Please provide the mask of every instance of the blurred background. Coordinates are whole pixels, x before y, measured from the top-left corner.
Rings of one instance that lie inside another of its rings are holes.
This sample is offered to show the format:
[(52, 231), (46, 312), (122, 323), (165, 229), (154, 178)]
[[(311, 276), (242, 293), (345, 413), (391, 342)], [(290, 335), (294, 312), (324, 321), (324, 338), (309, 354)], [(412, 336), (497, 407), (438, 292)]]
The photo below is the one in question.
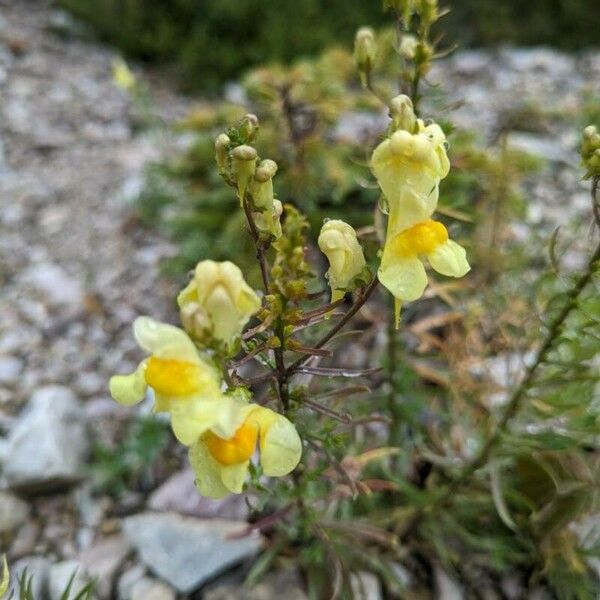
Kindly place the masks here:
[[(75, 570), (77, 589), (96, 578), (96, 597), (143, 600), (306, 597), (292, 564), (274, 571), (253, 593), (239, 587), (261, 547), (259, 535), (232, 542), (226, 535), (244, 524), (249, 512), (243, 495), (218, 502), (198, 497), (182, 449), (174, 444), (166, 424), (151, 417), (148, 404), (132, 410), (116, 406), (106, 392), (109, 375), (131, 371), (140, 359), (129, 324), (140, 314), (176, 322), (175, 294), (193, 263), (204, 257), (245, 259), (230, 192), (218, 179), (212, 163), (214, 133), (251, 109), (261, 116), (265, 156), (281, 157), (281, 197), (311, 210), (316, 224), (326, 215), (351, 214), (357, 224), (369, 223), (378, 193), (366, 183), (365, 146), (372, 145), (386, 125), (385, 113), (362, 95), (350, 55), (354, 33), (361, 24), (384, 28), (381, 37), (390, 36), (379, 0), (0, 0), (0, 465), (0, 550), (7, 553), (15, 579), (26, 567), (34, 577), (34, 598), (58, 600)], [(589, 220), (589, 193), (582, 183), (576, 153), (581, 126), (600, 121), (600, 4), (593, 0), (453, 0), (443, 21), (444, 44), (461, 46), (429, 73), (424, 111), (452, 121), (451, 155), (455, 170), (442, 189), (442, 202), (461, 219), (456, 232), (479, 239), (482, 247), (493, 248), (497, 240), (476, 227), (480, 216), (490, 213), (483, 197), (504, 194), (510, 231), (499, 238), (518, 250), (509, 265), (488, 260), (489, 276), (510, 268), (519, 269), (559, 225), (573, 233)], [(469, 598), (467, 586), (440, 569), (422, 598), (445, 600)], [(508, 386), (510, 372), (501, 356), (481, 366), (500, 388)], [(347, 355), (356, 367), (369, 365), (377, 354), (377, 339)], [(497, 598), (526, 598), (518, 578), (507, 577)], [(584, 238), (562, 257), (569, 269), (582, 265)], [(369, 599), (384, 598), (378, 582), (365, 579)], [(291, 119), (282, 117), (282, 90), (290, 90)], [(383, 52), (380, 68), (385, 76), (394, 68)], [(281, 141), (282, 121), (297, 136)], [(513, 153), (495, 153), (500, 138)], [(423, 367), (415, 376), (432, 383)], [(306, 168), (298, 171), (298, 148)], [(538, 598), (553, 598), (542, 586)]]

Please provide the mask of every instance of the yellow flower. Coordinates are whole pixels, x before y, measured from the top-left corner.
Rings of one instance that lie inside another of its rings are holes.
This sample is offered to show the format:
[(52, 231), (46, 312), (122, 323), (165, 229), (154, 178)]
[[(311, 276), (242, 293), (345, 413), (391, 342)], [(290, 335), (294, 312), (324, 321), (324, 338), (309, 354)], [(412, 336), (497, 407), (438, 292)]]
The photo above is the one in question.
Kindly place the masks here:
[(297, 465), (302, 455), (302, 444), (294, 425), (282, 415), (264, 407), (254, 404), (248, 404), (246, 399), (228, 396), (225, 400), (229, 407), (227, 420), (222, 420), (205, 432), (189, 450), (190, 463), (195, 473), (197, 487), (202, 495), (214, 498), (220, 498), (231, 493), (240, 493), (247, 477), (250, 460), (255, 451), (258, 442), (260, 453), (260, 461), (264, 474), (270, 476), (279, 476), (288, 475)]
[(277, 240), (282, 236), (282, 228), (280, 218), (283, 212), (283, 204), (277, 199), (273, 199), (271, 208), (261, 212), (254, 212), (253, 215), (254, 221), (257, 228), (260, 232)]
[(376, 148), (372, 157), (372, 168), (388, 204), (390, 217), (394, 222), (392, 228), (396, 230), (402, 230), (427, 220), (435, 210), (439, 195), (439, 182), (448, 174), (450, 166), (445, 147), (445, 135), (439, 126), (435, 124), (425, 126), (422, 120), (417, 120), (417, 133), (413, 134), (405, 130), (398, 130)]
[(366, 264), (362, 248), (358, 242), (355, 230), (348, 224), (340, 220), (329, 220), (322, 226), (318, 240), (319, 247), (326, 256), (330, 264), (327, 275), (332, 292), (331, 301), (335, 302), (343, 297), (345, 292), (349, 290), (353, 279), (365, 269)]
[(205, 260), (197, 264), (192, 281), (180, 293), (177, 299), (181, 312), (182, 321), (186, 329), (196, 340), (205, 342), (213, 339), (228, 344), (239, 338), (244, 327), (252, 315), (260, 309), (261, 303), (260, 299), (253, 289), (247, 284), (239, 267), (229, 261), (219, 262)]
[(113, 62), (113, 79), (116, 85), (125, 91), (130, 92), (135, 89), (137, 82), (135, 76), (128, 66), (121, 58)]
[(228, 416), (223, 408), (223, 397), (219, 373), (212, 365), (202, 358), (194, 344), (184, 331), (174, 326), (158, 322), (148, 317), (140, 317), (133, 323), (134, 335), (141, 348), (149, 353), (149, 357), (141, 362), (136, 371), (128, 375), (118, 375), (111, 377), (109, 385), (111, 396), (118, 402), (124, 405), (133, 405), (144, 399), (148, 387), (153, 389), (155, 397), (154, 411), (159, 412), (168, 412), (171, 416), (171, 424), (176, 437), (185, 445), (191, 445), (209, 428)]
[(379, 280), (395, 297), (395, 313), (397, 326), (402, 302), (415, 300), (421, 297), (427, 285), (427, 277), (422, 260), (423, 256), (427, 258), (432, 268), (443, 275), (455, 277), (462, 277), (471, 269), (466, 259), (466, 251), (457, 243), (449, 239), (447, 229), (442, 223), (429, 219), (397, 232), (392, 231), (391, 226), (391, 218), (388, 227), (388, 233), (378, 274)]

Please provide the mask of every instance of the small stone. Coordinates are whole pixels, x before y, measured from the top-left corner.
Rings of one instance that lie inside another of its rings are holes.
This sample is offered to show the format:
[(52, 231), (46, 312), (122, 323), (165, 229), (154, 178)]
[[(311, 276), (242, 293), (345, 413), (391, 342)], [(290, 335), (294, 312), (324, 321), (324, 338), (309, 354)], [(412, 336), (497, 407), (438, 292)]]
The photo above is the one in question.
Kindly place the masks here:
[[(92, 581), (91, 577), (83, 565), (79, 562), (75, 560), (68, 560), (56, 564), (50, 567), (49, 580), (49, 600), (61, 600), (64, 592), (69, 584), (69, 582), (73, 576), (73, 579), (71, 588), (72, 596), (76, 596), (82, 589)], [(93, 598), (97, 598), (94, 594)]]
[(463, 591), (459, 584), (446, 573), (440, 566), (434, 566), (434, 574), (436, 595), (435, 596), (436, 600), (464, 600), (465, 596)]
[(0, 534), (10, 532), (25, 523), (29, 515), (29, 507), (25, 502), (13, 494), (6, 492), (0, 492)]
[(125, 537), (121, 535), (116, 535), (97, 543), (79, 555), (78, 560), (96, 582), (96, 592), (100, 599), (108, 599), (112, 597), (112, 592), (115, 576), (119, 568), (129, 553), (132, 548)]
[(354, 600), (382, 600), (381, 586), (378, 577), (371, 573), (365, 571), (350, 575), (350, 583)]
[(298, 573), (295, 570), (289, 569), (272, 572), (264, 577), (260, 582), (250, 589), (242, 585), (233, 585), (229, 584), (225, 585), (209, 586), (209, 589), (203, 589), (203, 600), (238, 600), (243, 598), (245, 600), (279, 600), (284, 597), (287, 600), (309, 600), (302, 587)]
[(146, 568), (142, 565), (138, 564), (129, 568), (125, 571), (122, 574), (119, 578), (117, 585), (117, 594), (118, 600), (131, 600), (131, 592), (135, 584), (145, 576), (146, 572)]
[(221, 500), (207, 498), (199, 495), (194, 483), (194, 475), (192, 469), (186, 468), (170, 477), (157, 489), (153, 492), (148, 501), (148, 507), (153, 510), (160, 511), (170, 511), (198, 517), (209, 518), (217, 517), (236, 520), (245, 520), (249, 511), (243, 494), (235, 495), (233, 494)]
[(204, 520), (181, 516), (174, 513), (152, 513), (148, 512), (125, 519), (123, 523), (124, 532), (137, 551), (142, 561), (154, 572), (182, 593), (189, 593), (228, 568), (254, 555), (260, 550), (262, 543), (261, 535), (253, 534), (237, 539), (228, 539), (229, 535), (240, 532), (245, 527), (243, 523), (221, 519)]
[(170, 587), (163, 583), (148, 577), (144, 577), (132, 586), (131, 593), (128, 600), (175, 600), (176, 596), (175, 591)]
[(50, 263), (39, 263), (30, 267), (24, 272), (23, 277), (24, 281), (31, 286), (51, 304), (59, 305), (78, 306), (82, 304), (84, 295), (82, 288), (79, 282), (68, 274), (58, 265)]
[(10, 434), (6, 453), (7, 459), (4, 465), (4, 474), (10, 487), (29, 493), (54, 490), (70, 485), (81, 478), (81, 472), (88, 447), (88, 440), (82, 411), (75, 397), (69, 389), (61, 386), (47, 386), (36, 391), (30, 400), (28, 408), (22, 413)]
[(11, 549), (11, 555), (16, 558), (20, 558), (30, 554), (34, 551), (35, 547), (40, 531), (40, 526), (37, 520), (29, 520), (20, 526), (14, 538)]
[(49, 560), (41, 556), (29, 556), (14, 563), (10, 570), (11, 574), (11, 584), (7, 598), (11, 598), (11, 590), (15, 598), (19, 598), (19, 583), (25, 575), (27, 582), (31, 581), (31, 585), (32, 597), (36, 600), (46, 597), (46, 593), (48, 585), (49, 572), (51, 564)]
[(12, 386), (18, 382), (23, 366), (22, 360), (16, 357), (10, 356), (0, 356), (0, 385), (5, 385)]

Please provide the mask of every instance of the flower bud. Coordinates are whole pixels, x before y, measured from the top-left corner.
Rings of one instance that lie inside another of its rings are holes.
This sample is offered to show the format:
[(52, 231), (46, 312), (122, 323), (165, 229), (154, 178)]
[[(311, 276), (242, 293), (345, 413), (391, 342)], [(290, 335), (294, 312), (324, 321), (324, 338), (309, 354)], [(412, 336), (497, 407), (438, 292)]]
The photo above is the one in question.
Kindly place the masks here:
[(413, 133), (415, 130), (417, 120), (414, 111), (412, 100), (407, 96), (402, 94), (395, 97), (390, 101), (390, 116), (392, 120), (392, 124), (391, 126), (394, 131), (399, 130), (404, 130)]
[(241, 123), (238, 128), (241, 138), (245, 143), (249, 143), (253, 141), (258, 133), (259, 125), (259, 121), (257, 116), (251, 113), (247, 113), (243, 118)]
[(440, 15), (439, 11), (438, 0), (418, 0), (417, 7), (418, 12), (422, 22), (427, 26), (432, 24), (439, 19)]
[(254, 221), (257, 228), (262, 234), (275, 239), (279, 239), (282, 234), (282, 229), (280, 221), (280, 218), (283, 212), (283, 207), (281, 202), (273, 198), (271, 207), (261, 212), (254, 212), (253, 215)]
[(418, 42), (415, 36), (408, 34), (402, 35), (402, 38), (398, 50), (400, 55), (407, 60), (414, 60)]
[(319, 248), (326, 256), (330, 264), (327, 275), (332, 292), (331, 301), (334, 302), (344, 297), (344, 292), (353, 290), (352, 280), (365, 269), (366, 264), (362, 248), (358, 242), (355, 230), (348, 224), (340, 220), (329, 220), (322, 226), (318, 241)]
[(261, 303), (259, 297), (247, 284), (240, 269), (230, 261), (220, 262), (206, 260), (200, 262), (196, 267), (192, 281), (180, 293), (177, 299), (182, 323), (189, 335), (199, 342), (206, 343), (217, 341), (229, 346), (237, 340), (250, 317), (260, 309)]
[(586, 170), (586, 178), (600, 177), (600, 135), (594, 125), (588, 125), (583, 132), (583, 139), (580, 152), (582, 159), (582, 165)]
[(363, 27), (358, 30), (356, 34), (354, 46), (354, 57), (364, 85), (368, 76), (372, 69), (376, 54), (376, 47), (374, 33), (372, 29), (367, 27)]
[(215, 140), (215, 158), (218, 168), (220, 174), (226, 172), (228, 165), (228, 149), (230, 145), (231, 141), (229, 137), (225, 133), (221, 133)]
[(415, 9), (415, 0), (384, 0), (384, 9), (389, 9), (393, 10), (401, 16), (405, 23), (408, 23), (411, 15)]
[(252, 146), (246, 145), (240, 145), (232, 150), (232, 162), (233, 172), (236, 178), (238, 189), (238, 193), (241, 203), (243, 203), (247, 186), (253, 177), (256, 167), (257, 152)]
[(277, 171), (277, 164), (272, 160), (266, 159), (261, 161), (255, 171), (253, 180), (250, 182), (248, 190), (252, 197), (253, 203), (255, 208), (263, 210), (272, 210), (274, 197), (272, 179)]

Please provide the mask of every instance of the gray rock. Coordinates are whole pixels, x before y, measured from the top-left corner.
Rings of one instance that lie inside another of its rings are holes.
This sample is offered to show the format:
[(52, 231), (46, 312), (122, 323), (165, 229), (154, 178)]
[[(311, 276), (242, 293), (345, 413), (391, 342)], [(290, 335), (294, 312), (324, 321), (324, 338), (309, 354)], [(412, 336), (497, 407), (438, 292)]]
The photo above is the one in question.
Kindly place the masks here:
[(45, 598), (48, 585), (49, 572), (51, 564), (49, 560), (41, 556), (31, 556), (22, 559), (14, 563), (10, 570), (11, 574), (11, 583), (7, 597), (10, 597), (11, 591), (17, 599), (19, 592), (19, 583), (24, 577), (26, 582), (31, 581), (31, 589), (34, 600)]
[(136, 583), (145, 577), (146, 569), (143, 565), (138, 564), (129, 568), (125, 571), (122, 574), (119, 578), (117, 585), (117, 596), (118, 600), (130, 600), (133, 587)]
[(576, 164), (576, 156), (573, 152), (568, 152), (556, 136), (551, 136), (539, 135), (521, 132), (511, 132), (509, 136), (509, 144), (512, 148), (520, 150), (552, 162), (568, 164)]
[(124, 532), (138, 552), (141, 559), (150, 569), (174, 587), (180, 592), (187, 593), (195, 589), (229, 567), (257, 553), (262, 545), (262, 538), (255, 534), (236, 539), (228, 539), (229, 535), (239, 532), (243, 527), (243, 523), (222, 519), (204, 520), (185, 517), (172, 513), (152, 513), (148, 512), (125, 519), (123, 524)]
[(116, 535), (97, 543), (79, 555), (78, 560), (90, 575), (96, 581), (96, 592), (100, 599), (108, 599), (112, 597), (112, 593), (115, 577), (119, 568), (131, 550), (131, 546), (125, 537), (121, 535)]
[(238, 600), (243, 598), (245, 600), (279, 600), (284, 597), (287, 600), (307, 600), (308, 598), (303, 589), (297, 572), (290, 569), (273, 572), (264, 577), (257, 585), (250, 589), (241, 585), (219, 585), (207, 590), (203, 590), (203, 600)]
[(353, 574), (350, 577), (350, 583), (354, 600), (382, 600), (382, 593), (379, 579), (372, 573), (364, 571)]
[(18, 382), (23, 366), (22, 360), (16, 357), (10, 356), (0, 356), (0, 386), (1, 384), (12, 386)]
[(48, 386), (39, 389), (34, 393), (25, 412), (20, 416), (8, 439), (7, 454), (10, 458), (4, 465), (4, 475), (11, 488), (33, 493), (65, 487), (80, 479), (82, 466), (88, 449), (88, 439), (81, 409), (75, 397), (69, 389), (61, 386)]
[(31, 266), (24, 272), (23, 276), (24, 282), (34, 288), (49, 304), (60, 305), (76, 306), (80, 305), (83, 299), (83, 291), (79, 282), (68, 274), (62, 268), (55, 264), (49, 263), (41, 263)]
[(176, 594), (172, 588), (163, 583), (148, 577), (144, 577), (135, 583), (132, 587), (130, 595), (126, 600), (175, 600)]
[(452, 578), (439, 566), (435, 566), (434, 568), (435, 590), (436, 594), (435, 596), (436, 600), (464, 600), (465, 596), (461, 586)]
[(16, 496), (7, 492), (0, 492), (0, 533), (4, 533), (12, 531), (24, 523), (27, 519), (29, 515), (29, 507), (25, 502)]
[(248, 509), (244, 495), (231, 495), (221, 500), (216, 500), (200, 496), (194, 484), (194, 475), (192, 469), (187, 467), (173, 475), (162, 484), (158, 489), (153, 492), (148, 501), (148, 507), (153, 510), (160, 511), (170, 511), (198, 517), (209, 518), (217, 517), (236, 520), (246, 520)]
[[(49, 578), (49, 600), (60, 600), (72, 577), (73, 579), (71, 589), (72, 595), (76, 595), (92, 581), (90, 575), (82, 564), (75, 560), (69, 560), (55, 564), (50, 567)], [(93, 598), (97, 598), (94, 594)]]

